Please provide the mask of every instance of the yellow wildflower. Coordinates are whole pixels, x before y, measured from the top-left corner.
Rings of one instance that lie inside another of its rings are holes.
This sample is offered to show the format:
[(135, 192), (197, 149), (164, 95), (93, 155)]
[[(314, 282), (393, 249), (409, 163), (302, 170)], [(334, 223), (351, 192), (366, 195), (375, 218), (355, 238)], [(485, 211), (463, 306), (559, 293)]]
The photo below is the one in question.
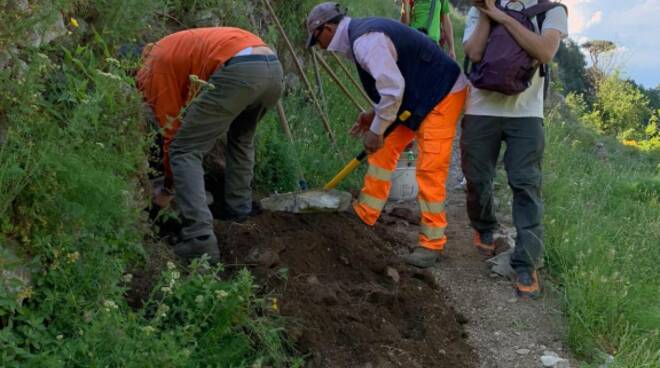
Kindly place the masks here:
[(70, 19), (70, 23), (73, 27), (78, 28), (79, 28), (79, 24), (77, 20), (75, 18), (71, 17)]

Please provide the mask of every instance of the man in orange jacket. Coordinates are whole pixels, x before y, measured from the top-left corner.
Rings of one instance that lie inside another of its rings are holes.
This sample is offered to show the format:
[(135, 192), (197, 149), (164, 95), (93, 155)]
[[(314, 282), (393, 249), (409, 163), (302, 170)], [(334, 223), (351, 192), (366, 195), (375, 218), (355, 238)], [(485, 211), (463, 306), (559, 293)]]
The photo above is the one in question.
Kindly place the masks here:
[[(144, 64), (138, 73), (138, 86), (153, 111), (162, 131), (166, 188), (174, 188), (177, 205), (183, 219), (182, 240), (175, 246), (175, 254), (188, 260), (207, 254), (214, 263), (219, 259), (218, 245), (213, 230), (213, 218), (206, 204), (202, 159), (222, 135), (227, 134), (225, 189), (225, 203), (230, 217), (241, 220), (251, 212), (251, 184), (254, 164), (254, 135), (257, 124), (267, 110), (275, 104), (282, 92), (283, 71), (276, 55), (258, 36), (237, 28), (216, 27), (184, 30), (165, 37), (144, 52)], [(198, 81), (197, 85), (191, 84), (191, 80)]]
[[(404, 259), (414, 266), (427, 267), (432, 266), (446, 243), (445, 229), (447, 225), (444, 207), (445, 187), (457, 121), (462, 111), (467, 92), (467, 83), (458, 65), (425, 35), (390, 19), (373, 17), (351, 19), (338, 3), (326, 2), (316, 6), (309, 14), (306, 23), (309, 36), (308, 47), (318, 43), (321, 48), (339, 53), (355, 61), (362, 83), (374, 104), (374, 111), (360, 116), (352, 131), (353, 135), (362, 135), (365, 148), (369, 154), (369, 165), (360, 196), (353, 208), (364, 223), (374, 226), (388, 198), (392, 174), (402, 150), (415, 138), (419, 146), (419, 154), (416, 173), (420, 191), (418, 199), (421, 211), (421, 228), (418, 247)], [(385, 133), (389, 129), (390, 133), (385, 139)]]

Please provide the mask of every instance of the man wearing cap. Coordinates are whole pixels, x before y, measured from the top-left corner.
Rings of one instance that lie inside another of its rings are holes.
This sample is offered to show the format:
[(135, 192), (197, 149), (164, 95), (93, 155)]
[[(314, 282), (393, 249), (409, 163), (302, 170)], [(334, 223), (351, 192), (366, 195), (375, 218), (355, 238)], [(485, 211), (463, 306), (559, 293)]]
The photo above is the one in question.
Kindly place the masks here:
[(308, 48), (317, 44), (323, 49), (341, 54), (355, 62), (364, 88), (375, 103), (372, 112), (360, 114), (351, 131), (353, 136), (362, 136), (364, 146), (369, 154), (368, 169), (361, 193), (353, 208), (362, 221), (370, 226), (375, 224), (389, 196), (392, 174), (402, 150), (414, 139), (418, 140), (419, 152), (416, 170), (420, 192), (418, 198), (421, 211), (421, 228), (418, 245), (411, 254), (403, 258), (410, 264), (424, 268), (433, 265), (446, 243), (445, 185), (450, 163), (452, 144), (458, 118), (462, 111), (467, 92), (467, 83), (458, 65), (425, 35), (391, 19), (375, 17), (351, 19), (338, 3), (326, 2), (313, 7), (305, 23), (309, 33)]
[[(214, 27), (184, 30), (165, 37), (146, 50), (144, 64), (138, 74), (138, 87), (153, 110), (163, 133), (163, 145), (166, 182), (173, 183), (177, 206), (183, 219), (182, 240), (175, 248), (175, 254), (188, 260), (207, 254), (213, 263), (219, 260), (218, 244), (213, 230), (213, 218), (206, 201), (202, 161), (204, 156), (222, 135), (227, 134), (225, 186), (225, 203), (229, 217), (240, 221), (251, 212), (251, 184), (254, 164), (254, 137), (256, 126), (266, 110), (274, 105), (282, 94), (283, 70), (275, 54), (259, 37), (242, 29), (226, 27)], [(196, 80), (198, 85), (191, 84), (191, 79)], [(165, 204), (166, 200), (156, 201)], [(200, 84), (205, 86), (199, 91)]]

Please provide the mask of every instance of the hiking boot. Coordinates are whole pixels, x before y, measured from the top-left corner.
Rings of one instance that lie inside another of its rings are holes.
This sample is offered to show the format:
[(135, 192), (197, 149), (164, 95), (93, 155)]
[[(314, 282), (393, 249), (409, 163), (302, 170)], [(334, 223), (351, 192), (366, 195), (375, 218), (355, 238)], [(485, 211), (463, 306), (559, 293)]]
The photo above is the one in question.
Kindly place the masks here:
[(175, 254), (181, 258), (189, 262), (206, 254), (209, 258), (209, 264), (217, 264), (220, 260), (218, 245), (215, 235), (208, 235), (182, 241), (176, 244), (174, 250)]
[(537, 273), (536, 271), (516, 271), (516, 275), (515, 280), (516, 282), (515, 287), (517, 296), (522, 299), (534, 299), (539, 298), (541, 294)]
[(434, 250), (419, 246), (415, 248), (413, 252), (407, 255), (402, 257), (405, 262), (411, 265), (421, 268), (427, 268), (433, 265), (438, 258), (441, 252), (438, 250)]
[(254, 217), (259, 215), (263, 212), (263, 208), (259, 202), (253, 202), (251, 209), (249, 213), (239, 213), (232, 211), (228, 209), (222, 212), (218, 217), (221, 221), (229, 221), (238, 223), (242, 223), (246, 221), (250, 217)]
[(495, 252), (496, 248), (493, 238), (492, 233), (487, 233), (481, 234), (476, 231), (474, 233), (473, 244), (477, 250), (482, 256), (487, 257), (491, 257), (495, 256)]

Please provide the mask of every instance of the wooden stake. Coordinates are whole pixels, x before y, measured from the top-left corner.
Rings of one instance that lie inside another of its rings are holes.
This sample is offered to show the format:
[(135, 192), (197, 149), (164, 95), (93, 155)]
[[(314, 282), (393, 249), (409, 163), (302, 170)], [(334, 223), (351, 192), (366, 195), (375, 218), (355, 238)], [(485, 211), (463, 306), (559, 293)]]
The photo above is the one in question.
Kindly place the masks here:
[(358, 109), (361, 112), (365, 112), (365, 110), (354, 97), (343, 83), (334, 72), (324, 59), (319, 55), (317, 55), (315, 50), (312, 50), (313, 54), (315, 54), (317, 58), (321, 65), (331, 77), (337, 84), (344, 93)]
[(323, 107), (327, 109), (327, 101), (325, 97), (322, 80), (318, 64), (318, 62), (317, 58), (319, 57), (316, 52), (312, 52), (312, 57), (314, 69), (315, 77), (318, 89), (319, 95), (320, 97), (321, 95), (321, 101), (323, 105)]
[(330, 53), (334, 58), (341, 68), (349, 78), (354, 86), (358, 89), (362, 95), (370, 105), (373, 103), (367, 94), (364, 90), (360, 83), (357, 82), (350, 71), (341, 60), (334, 52), (330, 52)]
[[(292, 146), (294, 142), (293, 138), (283, 105), (281, 101), (282, 100), (278, 100), (276, 107), (278, 113), (280, 124), (283, 130), (289, 141)], [(304, 172), (302, 166), (298, 160), (297, 165), (299, 179), (298, 183), (301, 190), (308, 190), (308, 185), (304, 176)]]
[(313, 102), (320, 114), (325, 129), (331, 141), (337, 150), (336, 139), (334, 134), (330, 126), (328, 119), (323, 110), (305, 73), (292, 45), (287, 35), (269, 1), (270, 0), (261, 0), (267, 8), (275, 23), (276, 27), (283, 38), (291, 54), (297, 69), (311, 97)]
[(293, 143), (293, 139), (289, 124), (281, 100), (278, 100), (276, 107), (281, 127), (288, 139), (290, 143)]

